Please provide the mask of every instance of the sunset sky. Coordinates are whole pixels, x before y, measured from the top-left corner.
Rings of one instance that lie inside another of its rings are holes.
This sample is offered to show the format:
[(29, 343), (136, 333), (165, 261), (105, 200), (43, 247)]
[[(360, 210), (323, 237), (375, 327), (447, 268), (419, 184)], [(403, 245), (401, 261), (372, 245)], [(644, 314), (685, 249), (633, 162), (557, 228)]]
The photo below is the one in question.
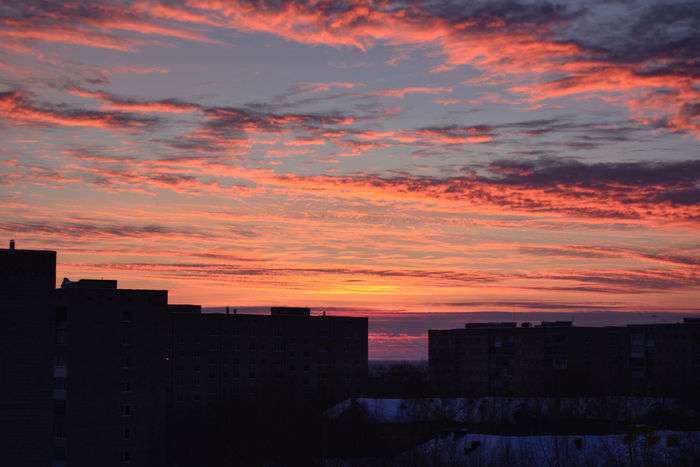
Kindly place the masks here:
[[(59, 276), (118, 278), (122, 287), (170, 289), (171, 302), (240, 306), (301, 305), (377, 317), (411, 312), (700, 311), (700, 2), (593, 1), (589, 2), (503, 1), (233, 1), (204, 0), (112, 2), (12, 1), (0, 1), (0, 233), (23, 248), (47, 248), (59, 251)], [(423, 338), (385, 325), (370, 336), (379, 347)]]

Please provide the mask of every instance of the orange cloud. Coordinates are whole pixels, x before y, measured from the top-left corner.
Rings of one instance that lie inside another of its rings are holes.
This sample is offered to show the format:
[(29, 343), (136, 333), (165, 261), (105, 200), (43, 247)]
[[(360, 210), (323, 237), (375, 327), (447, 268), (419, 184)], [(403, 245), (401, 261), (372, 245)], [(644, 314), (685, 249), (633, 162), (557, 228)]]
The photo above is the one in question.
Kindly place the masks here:
[(93, 91), (77, 88), (71, 88), (69, 92), (80, 97), (99, 100), (103, 102), (102, 108), (108, 110), (114, 110), (128, 112), (141, 112), (145, 113), (152, 112), (175, 113), (191, 112), (201, 110), (200, 106), (195, 104), (179, 101), (172, 99), (153, 101), (144, 101), (124, 99), (101, 91)]
[(0, 118), (19, 123), (98, 128), (107, 129), (122, 129), (127, 130), (143, 128), (153, 123), (153, 120), (137, 117), (127, 114), (85, 110), (79, 109), (69, 109), (46, 105), (38, 106), (31, 103), (18, 91), (0, 92)]

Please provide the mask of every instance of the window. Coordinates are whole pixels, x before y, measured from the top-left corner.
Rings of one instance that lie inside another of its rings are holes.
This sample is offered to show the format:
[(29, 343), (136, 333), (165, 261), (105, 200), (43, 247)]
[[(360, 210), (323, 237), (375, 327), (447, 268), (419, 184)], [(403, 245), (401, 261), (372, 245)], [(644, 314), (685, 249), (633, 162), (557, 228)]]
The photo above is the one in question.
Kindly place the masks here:
[(566, 356), (554, 356), (552, 361), (552, 365), (554, 369), (561, 370), (566, 370), (568, 367), (568, 360)]
[(121, 317), (121, 322), (124, 323), (131, 323), (132, 321), (132, 315), (130, 311), (123, 311)]
[(123, 417), (127, 417), (131, 415), (132, 414), (132, 410), (130, 405), (128, 404), (123, 404), (122, 407), (121, 413)]
[(130, 427), (126, 426), (128, 427), (123, 427), (122, 432), (122, 439), (125, 440), (129, 440), (131, 437), (131, 431)]
[(120, 454), (120, 461), (124, 463), (130, 462), (131, 460), (131, 455), (129, 450), (127, 449), (122, 449), (121, 453)]
[(55, 357), (55, 366), (58, 367), (65, 367), (65, 356), (62, 354), (57, 354)]
[(54, 436), (55, 438), (64, 439), (65, 437), (65, 419), (62, 417), (55, 417), (54, 420)]
[(132, 359), (131, 355), (127, 354), (123, 354), (122, 357), (122, 368), (131, 368), (132, 364)]
[(131, 345), (131, 337), (127, 331), (123, 331), (122, 337), (121, 340), (122, 346), (127, 346)]
[(123, 393), (127, 393), (131, 392), (131, 386), (130, 381), (126, 380), (121, 382), (121, 392)]
[(56, 329), (55, 339), (55, 343), (58, 344), (65, 344), (66, 342), (66, 333), (65, 329)]

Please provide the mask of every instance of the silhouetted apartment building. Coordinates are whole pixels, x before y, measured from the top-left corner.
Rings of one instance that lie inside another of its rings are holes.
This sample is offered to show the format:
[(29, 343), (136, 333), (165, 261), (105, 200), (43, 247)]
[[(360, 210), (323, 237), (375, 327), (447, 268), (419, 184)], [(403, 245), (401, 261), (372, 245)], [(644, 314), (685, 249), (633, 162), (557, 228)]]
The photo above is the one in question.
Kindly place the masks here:
[(698, 373), (700, 366), (700, 323), (687, 318), (684, 323), (639, 325), (612, 327), (577, 327), (566, 321), (544, 322), (534, 326), (529, 323), (471, 323), (460, 329), (429, 331), (429, 372), (432, 389), (440, 395), (557, 396), (598, 395), (656, 395), (687, 396), (700, 388)]
[(117, 289), (117, 281), (83, 280), (75, 282), (64, 280), (62, 287), (56, 290), (53, 304), (55, 319), (53, 400), (56, 411), (54, 417), (54, 442), (58, 453), (63, 454), (67, 465), (92, 465), (115, 466), (126, 464), (142, 466), (162, 464), (165, 454), (163, 450), (166, 390), (168, 373), (167, 346), (168, 332), (167, 291)]
[(327, 400), (336, 401), (361, 392), (366, 385), (368, 357), (367, 340), (367, 319), (330, 316), (311, 316), (309, 308), (283, 308), (272, 308), (270, 315), (242, 314), (236, 312), (222, 313), (202, 313), (197, 310), (180, 308), (171, 310), (171, 354), (172, 358), (171, 389), (174, 405), (178, 407), (205, 406), (225, 400), (252, 400), (261, 396), (267, 397), (282, 394), (291, 401)]
[(116, 280), (64, 280), (60, 288), (55, 289), (56, 252), (20, 250), (12, 248), (0, 250), (0, 421), (0, 464), (16, 466), (172, 466), (168, 427), (181, 416), (199, 417), (204, 406), (229, 401), (257, 401), (273, 391), (283, 391), (294, 401), (326, 399), (330, 402), (362, 391), (367, 377), (367, 318), (311, 316), (308, 309), (273, 308), (271, 315), (219, 314), (201, 313), (200, 306), (168, 304), (168, 291), (118, 289)]
[(55, 284), (56, 253), (52, 251), (35, 251), (15, 249), (12, 242), (9, 249), (0, 249), (0, 464), (9, 466), (30, 465), (48, 465), (48, 461), (52, 456), (52, 414), (51, 381), (53, 367), (52, 352), (52, 340), (53, 334), (49, 303)]

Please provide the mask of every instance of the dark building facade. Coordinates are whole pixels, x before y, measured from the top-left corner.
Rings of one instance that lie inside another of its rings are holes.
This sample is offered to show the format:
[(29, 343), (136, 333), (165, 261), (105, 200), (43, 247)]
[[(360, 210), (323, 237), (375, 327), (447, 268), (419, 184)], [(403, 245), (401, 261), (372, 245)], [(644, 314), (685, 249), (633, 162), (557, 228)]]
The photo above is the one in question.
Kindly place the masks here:
[(53, 303), (55, 321), (54, 358), (55, 362), (53, 394), (54, 404), (58, 409), (54, 419), (54, 440), (58, 461), (65, 461), (65, 465), (94, 466), (97, 458), (102, 466), (134, 465), (138, 466), (163, 465), (163, 444), (168, 372), (167, 342), (168, 336), (167, 291), (135, 290), (118, 289), (116, 281), (82, 281), (67, 283), (55, 291)]
[(533, 396), (628, 395), (688, 396), (700, 389), (700, 380), (697, 370), (700, 366), (700, 323), (687, 318), (683, 323), (639, 325), (612, 327), (574, 327), (571, 322), (544, 322), (535, 326), (525, 323), (471, 323), (460, 329), (429, 331), (429, 374), (433, 391), (440, 395), (461, 396)]
[(326, 400), (332, 402), (360, 393), (365, 388), (367, 377), (367, 319), (330, 316), (311, 316), (309, 309), (273, 308), (270, 315), (207, 313), (178, 309), (170, 313), (171, 349), (171, 394), (175, 407), (203, 406), (227, 399), (253, 400), (257, 397), (282, 392), (292, 401)]
[(0, 249), (0, 463), (8, 466), (23, 465), (47, 465), (52, 455), (52, 429), (53, 419), (51, 386), (53, 374), (52, 347), (53, 332), (50, 311), (50, 299), (55, 286), (56, 253), (52, 251), (36, 251), (15, 249), (12, 242), (9, 249)]
[(200, 420), (208, 407), (234, 402), (261, 403), (271, 394), (283, 392), (291, 402), (334, 401), (362, 392), (367, 378), (367, 318), (313, 316), (305, 308), (273, 308), (270, 315), (225, 314), (202, 313), (200, 306), (168, 304), (168, 291), (119, 289), (115, 280), (64, 280), (60, 288), (55, 289), (56, 252), (20, 250), (0, 248), (0, 376), (1, 460), (4, 465), (69, 467), (96, 466), (174, 466), (169, 428), (178, 420)]

